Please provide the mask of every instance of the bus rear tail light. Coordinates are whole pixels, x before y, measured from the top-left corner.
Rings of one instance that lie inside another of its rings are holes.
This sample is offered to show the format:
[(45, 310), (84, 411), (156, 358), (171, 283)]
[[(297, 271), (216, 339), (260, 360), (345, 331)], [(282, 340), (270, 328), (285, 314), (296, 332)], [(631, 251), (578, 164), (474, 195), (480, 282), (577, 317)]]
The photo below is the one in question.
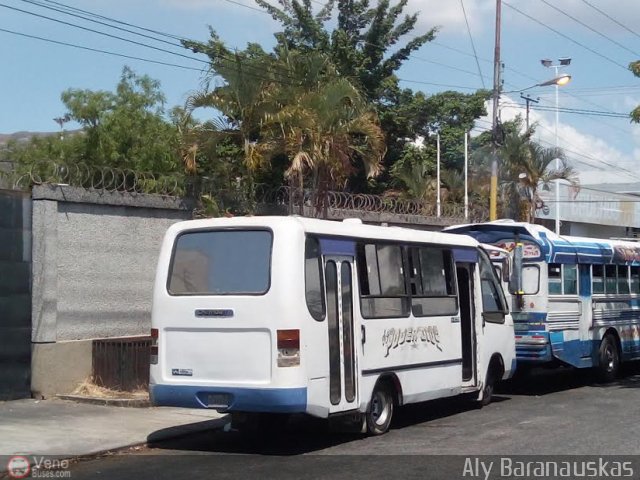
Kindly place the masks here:
[(297, 329), (292, 329), (288, 330), (277, 330), (277, 344), (278, 354), (277, 361), (278, 367), (288, 367), (300, 365), (300, 331)]
[(150, 359), (150, 365), (158, 365), (158, 335), (159, 333), (158, 329), (152, 328), (151, 331), (151, 336)]

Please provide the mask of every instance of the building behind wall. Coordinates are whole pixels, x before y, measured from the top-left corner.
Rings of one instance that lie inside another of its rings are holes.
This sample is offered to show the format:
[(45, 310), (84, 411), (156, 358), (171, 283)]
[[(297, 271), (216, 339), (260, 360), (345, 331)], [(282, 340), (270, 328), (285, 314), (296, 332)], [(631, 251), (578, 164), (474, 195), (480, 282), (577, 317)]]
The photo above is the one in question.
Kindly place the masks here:
[[(637, 232), (640, 227), (640, 196), (624, 193), (617, 193), (603, 190), (599, 187), (582, 186), (578, 190), (563, 182), (560, 186), (560, 204), (561, 234), (575, 236), (598, 238), (632, 238), (637, 236)], [(537, 222), (542, 224), (551, 230), (555, 230), (556, 208), (555, 183), (552, 183), (550, 191), (540, 191), (545, 207), (537, 211)]]

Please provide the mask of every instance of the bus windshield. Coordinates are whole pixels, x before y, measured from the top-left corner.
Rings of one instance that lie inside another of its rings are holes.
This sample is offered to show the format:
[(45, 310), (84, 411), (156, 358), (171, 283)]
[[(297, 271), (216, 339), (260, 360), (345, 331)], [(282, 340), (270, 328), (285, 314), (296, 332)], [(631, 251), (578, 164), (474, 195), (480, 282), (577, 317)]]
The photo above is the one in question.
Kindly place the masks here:
[(173, 253), (167, 287), (169, 293), (173, 295), (258, 295), (266, 293), (269, 288), (272, 241), (272, 232), (265, 230), (212, 230), (187, 232), (177, 238)]

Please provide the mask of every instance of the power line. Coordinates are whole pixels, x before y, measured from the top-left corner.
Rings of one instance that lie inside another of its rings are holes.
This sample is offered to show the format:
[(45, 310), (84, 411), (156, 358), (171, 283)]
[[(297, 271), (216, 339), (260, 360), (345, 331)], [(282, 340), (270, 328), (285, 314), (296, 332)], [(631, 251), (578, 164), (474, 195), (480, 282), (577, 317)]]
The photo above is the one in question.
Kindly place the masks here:
[(195, 61), (208, 64), (207, 61), (165, 49), (115, 35), (86, 27), (69, 22), (26, 10), (0, 3), (0, 6), (8, 9), (45, 19), (58, 23), (98, 34), (111, 38), (116, 39), (141, 46), (163, 52), (189, 59)]
[[(610, 128), (621, 132), (626, 135), (630, 134), (630, 130), (621, 128), (619, 125), (615, 125), (604, 120), (603, 120), (601, 116), (598, 120), (587, 116), (586, 119), (591, 122), (596, 123), (600, 126), (604, 125)], [(554, 104), (550, 101), (543, 98), (541, 101), (548, 104), (549, 107), (555, 108)], [(592, 104), (592, 102), (584, 100), (579, 97), (573, 95), (571, 96), (585, 103)], [(597, 104), (593, 104), (597, 106)]]
[(271, 16), (268, 12), (259, 8), (248, 5), (245, 4), (234, 0), (223, 0), (228, 3), (240, 6)]
[(564, 11), (557, 7), (551, 4), (546, 0), (539, 0), (560, 13), (565, 16), (571, 19), (575, 22), (581, 25), (619, 47), (636, 56), (636, 57), (640, 57), (640, 54), (639, 54), (628, 48), (624, 45), (595, 29), (583, 22)]
[(77, 13), (74, 13), (65, 9), (50, 6), (35, 0), (20, 0), (23, 2), (67, 15), (82, 19), (89, 22), (95, 23), (115, 29), (136, 35), (156, 41), (164, 43), (175, 47), (184, 48), (181, 44), (177, 44), (166, 40), (125, 28), (116, 26), (109, 23), (94, 19), (88, 17)]
[[(205, 64), (209, 66), (211, 62), (194, 57), (169, 50), (115, 35), (86, 27), (69, 22), (14, 7), (1, 3), (0, 6), (6, 8), (23, 13), (52, 21), (58, 23), (105, 36), (148, 48), (170, 54), (185, 58)], [(262, 75), (250, 72), (245, 70), (243, 73), (249, 76), (265, 80), (269, 80), (286, 85), (293, 85), (276, 78), (270, 79)], [(245, 69), (263, 72), (263, 69), (246, 64)], [(228, 61), (233, 61), (233, 59), (222, 54), (219, 54), (220, 57)], [(288, 80), (293, 80), (291, 77), (281, 73), (277, 73), (282, 77)]]
[[(584, 165), (604, 171), (605, 169), (603, 165), (626, 174), (633, 178), (640, 180), (640, 177), (635, 172), (613, 164), (601, 159), (597, 159), (591, 156), (577, 150), (574, 150), (563, 145), (561, 148), (563, 152), (568, 153), (591, 160), (593, 162), (588, 162), (574, 157), (570, 158), (575, 162), (580, 163)], [(557, 145), (538, 137), (538, 142), (546, 144), (554, 148), (558, 147)], [(572, 143), (559, 135), (559, 139), (565, 143), (576, 148)], [(541, 124), (537, 125), (548, 132), (553, 134), (553, 132), (548, 128)], [(491, 122), (481, 119), (476, 119), (476, 121), (486, 124), (491, 125)], [(488, 127), (485, 131), (492, 131)]]
[[(559, 108), (537, 105), (531, 108), (535, 110), (556, 112), (556, 110), (560, 112), (583, 115), (602, 116), (616, 118), (629, 118), (629, 114), (623, 113), (602, 111), (581, 109), (577, 109), (569, 107), (559, 107)], [(501, 104), (509, 107), (526, 108), (525, 105), (513, 102), (505, 102)]]
[(605, 12), (595, 6), (588, 1), (586, 0), (581, 0), (587, 5), (601, 14), (616, 24), (639, 38), (640, 38), (640, 34), (639, 34), (617, 20)]
[(475, 87), (463, 86), (437, 83), (415, 80), (400, 78), (397, 80), (409, 83), (422, 84), (434, 86), (463, 89), (470, 90), (479, 90)]
[(593, 49), (575, 40), (569, 36), (547, 25), (541, 21), (524, 12), (516, 7), (503, 0), (503, 4), (525, 17), (564, 38), (586, 50), (625, 70), (625, 71), (629, 71), (627, 67), (615, 61)]
[(205, 69), (176, 64), (140, 57), (123, 54), (115, 52), (98, 49), (84, 46), (60, 41), (48, 38), (28, 34), (0, 28), (0, 31), (3, 32), (15, 35), (43, 41), (51, 43), (85, 50), (109, 55), (142, 61), (157, 64), (202, 72)]
[(470, 41), (478, 70), (479, 75), (481, 79), (483, 88), (485, 88), (484, 77), (483, 77), (480, 65), (475, 46), (471, 32), (466, 12), (464, 5), (464, 0), (460, 0), (461, 5)]
[(75, 7), (69, 6), (58, 2), (53, 0), (44, 0), (45, 2), (59, 6), (71, 11), (79, 12), (93, 17), (102, 19), (111, 22), (135, 28), (152, 33), (171, 38), (178, 40), (184, 40), (184, 37), (160, 31), (143, 27), (110, 17), (108, 17)]

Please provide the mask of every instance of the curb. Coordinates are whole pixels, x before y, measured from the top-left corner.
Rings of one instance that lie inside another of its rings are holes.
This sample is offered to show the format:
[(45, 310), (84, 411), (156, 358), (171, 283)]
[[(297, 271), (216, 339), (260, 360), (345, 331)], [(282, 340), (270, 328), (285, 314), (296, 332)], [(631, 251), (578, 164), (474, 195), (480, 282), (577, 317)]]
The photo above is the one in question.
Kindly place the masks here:
[(55, 397), (65, 400), (73, 401), (79, 403), (91, 404), (95, 405), (136, 408), (145, 408), (152, 407), (149, 398), (105, 398), (91, 397), (76, 395), (60, 394)]
[[(123, 451), (137, 447), (145, 447), (160, 442), (180, 438), (189, 435), (222, 428), (230, 421), (229, 415), (224, 415), (219, 418), (186, 424), (170, 427), (153, 432), (148, 435), (145, 441), (135, 442), (102, 450), (97, 450), (75, 455), (51, 455), (50, 458), (54, 458), (60, 460), (68, 460), (73, 463), (92, 460), (101, 457), (116, 454)], [(7, 474), (6, 464), (0, 463), (0, 479), (5, 477)], [(32, 466), (33, 464), (32, 459), (40, 454), (22, 455), (29, 459)], [(9, 457), (12, 455), (0, 455)]]

